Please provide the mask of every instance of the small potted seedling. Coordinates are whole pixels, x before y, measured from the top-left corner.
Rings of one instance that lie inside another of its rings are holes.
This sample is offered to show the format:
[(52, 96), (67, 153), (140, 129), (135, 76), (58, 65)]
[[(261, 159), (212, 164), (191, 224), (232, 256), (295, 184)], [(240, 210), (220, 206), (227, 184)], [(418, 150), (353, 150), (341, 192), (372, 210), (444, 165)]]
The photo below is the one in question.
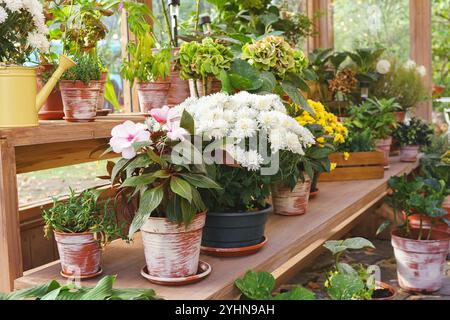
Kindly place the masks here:
[(325, 242), (324, 247), (328, 249), (333, 254), (335, 261), (333, 268), (327, 275), (327, 279), (325, 285), (327, 292), (331, 299), (336, 300), (390, 300), (395, 296), (396, 292), (394, 288), (386, 283), (378, 282), (375, 277), (376, 267), (372, 266), (366, 268), (362, 265), (352, 266), (340, 260), (342, 254), (349, 250), (358, 250), (366, 248), (375, 249), (374, 245), (369, 241), (363, 238), (358, 237), (344, 240), (330, 241)]
[(97, 195), (92, 191), (87, 190), (78, 194), (71, 188), (69, 198), (65, 201), (54, 198), (53, 206), (48, 209), (44, 209), (42, 213), (45, 224), (45, 233), (47, 237), (52, 230), (56, 240), (62, 269), (61, 275), (70, 278), (74, 277), (89, 278), (99, 275), (102, 271), (101, 266), (101, 255), (102, 249), (111, 239), (122, 237), (122, 229), (116, 221), (116, 216), (108, 201), (102, 204), (97, 202)]
[(415, 162), (417, 159), (420, 147), (429, 145), (431, 141), (433, 134), (433, 130), (429, 124), (422, 120), (417, 118), (413, 118), (407, 123), (399, 123), (397, 128), (394, 134), (395, 139), (399, 142), (401, 146), (400, 153), (400, 160), (403, 162)]

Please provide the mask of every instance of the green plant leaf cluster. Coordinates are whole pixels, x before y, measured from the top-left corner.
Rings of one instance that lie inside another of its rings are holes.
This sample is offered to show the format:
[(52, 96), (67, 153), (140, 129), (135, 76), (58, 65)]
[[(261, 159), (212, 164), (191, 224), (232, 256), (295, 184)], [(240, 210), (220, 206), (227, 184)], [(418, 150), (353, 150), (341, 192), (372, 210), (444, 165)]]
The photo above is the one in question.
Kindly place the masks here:
[(124, 238), (122, 232), (123, 226), (118, 225), (114, 209), (110, 204), (109, 200), (102, 204), (97, 201), (98, 194), (90, 190), (83, 191), (81, 194), (77, 194), (74, 190), (70, 189), (70, 195), (66, 201), (59, 200), (55, 198), (53, 200), (53, 205), (51, 208), (42, 210), (42, 214), (45, 224), (45, 232), (48, 237), (52, 230), (65, 233), (74, 233), (93, 232), (101, 237), (97, 237), (102, 244), (106, 244), (109, 241), (115, 238)]
[(426, 146), (430, 144), (434, 131), (432, 127), (428, 123), (423, 120), (419, 118), (413, 118), (407, 123), (399, 123), (394, 133), (395, 139), (403, 146), (413, 145), (420, 146)]
[(346, 263), (340, 262), (340, 256), (348, 250), (358, 250), (368, 248), (375, 248), (371, 242), (363, 238), (357, 237), (343, 240), (331, 241), (325, 242), (324, 247), (328, 249), (333, 255), (335, 260), (335, 264), (332, 270), (327, 274), (327, 278), (325, 285), (328, 295), (334, 300), (370, 300), (376, 287), (376, 283), (370, 269), (367, 269), (360, 265), (354, 267)]
[(297, 287), (290, 291), (285, 293), (279, 293), (275, 295), (273, 293), (275, 286), (275, 279), (269, 272), (260, 272), (248, 271), (244, 276), (244, 277), (235, 281), (235, 285), (243, 293), (243, 299), (247, 300), (315, 300), (315, 297), (314, 293), (302, 287)]
[(369, 99), (359, 106), (354, 106), (349, 110), (350, 118), (350, 125), (360, 131), (363, 131), (367, 129), (371, 130), (372, 135), (375, 140), (380, 140), (388, 138), (393, 132), (397, 124), (394, 112), (399, 110), (399, 105), (395, 101), (395, 99), (386, 100)]
[(385, 48), (361, 48), (356, 50), (353, 52), (347, 52), (348, 55), (354, 63), (356, 65), (357, 77), (359, 81), (364, 81), (373, 82), (377, 81), (380, 75), (376, 71), (376, 65), (379, 60), (385, 51)]
[(375, 140), (372, 135), (371, 129), (365, 129), (361, 131), (360, 129), (354, 127), (350, 124), (345, 124), (348, 129), (348, 135), (346, 139), (344, 144), (340, 145), (338, 149), (343, 152), (369, 152), (375, 150)]
[(100, 279), (96, 286), (91, 288), (82, 287), (78, 287), (74, 284), (70, 283), (63, 285), (54, 280), (50, 281), (45, 284), (9, 293), (0, 293), (0, 300), (161, 300), (152, 289), (114, 289), (113, 286), (117, 277), (109, 275)]
[(81, 81), (85, 84), (88, 84), (92, 80), (96, 81), (100, 80), (103, 69), (101, 60), (98, 57), (87, 54), (75, 57), (76, 66), (68, 70), (62, 75), (61, 80)]

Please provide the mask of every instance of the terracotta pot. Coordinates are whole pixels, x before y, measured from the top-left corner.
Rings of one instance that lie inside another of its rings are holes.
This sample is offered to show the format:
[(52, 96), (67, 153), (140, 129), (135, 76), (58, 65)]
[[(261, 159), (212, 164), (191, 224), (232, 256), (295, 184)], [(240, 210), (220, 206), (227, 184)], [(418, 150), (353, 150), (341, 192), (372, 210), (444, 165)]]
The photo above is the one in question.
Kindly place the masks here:
[(165, 278), (176, 278), (192, 276), (197, 273), (199, 265), (199, 259), (202, 231), (205, 224), (206, 212), (204, 212), (196, 215), (192, 222), (187, 228), (182, 224), (174, 223), (165, 218), (158, 218), (150, 217), (141, 229), (143, 243), (147, 269), (150, 276)]
[(100, 111), (104, 108), (105, 98), (105, 88), (108, 74), (105, 72), (101, 74), (100, 84), (99, 95), (97, 103), (97, 110)]
[(200, 97), (220, 92), (221, 90), (221, 82), (218, 80), (214, 78), (214, 79), (210, 77), (210, 78), (207, 79), (207, 90), (206, 95), (204, 91), (203, 80), (198, 80), (197, 79), (195, 83), (194, 80), (189, 80), (189, 84), (190, 92), (191, 97), (197, 97), (197, 96), (194, 83), (198, 84), (197, 85), (198, 95)]
[[(435, 230), (446, 233), (450, 234), (450, 226), (444, 222), (440, 221), (436, 222), (435, 222), (433, 226), (433, 230)], [(412, 215), (408, 216), (408, 220), (409, 224), (412, 228), (419, 229), (420, 227), (420, 215), (418, 214), (414, 214), (416, 215)], [(430, 220), (428, 217), (424, 216), (423, 218), (422, 216), (422, 227), (427, 230), (430, 229), (430, 224), (431, 226)]]
[(399, 123), (403, 123), (405, 121), (406, 113), (405, 111), (399, 111), (394, 113), (396, 118), (396, 121)]
[[(415, 240), (401, 237), (397, 231), (393, 231), (391, 240), (397, 263), (397, 274), (400, 287), (408, 291), (419, 292), (434, 292), (439, 290), (442, 285), (442, 277), (450, 242), (450, 235), (436, 230), (432, 232), (431, 240)], [(418, 233), (417, 229), (412, 230), (415, 239)]]
[(409, 146), (401, 146), (400, 151), (400, 161), (405, 162), (413, 162), (417, 161), (417, 159), (419, 151), (420, 146), (411, 145), (407, 145)]
[(310, 190), (309, 199), (314, 198), (318, 196), (320, 192), (320, 189), (317, 188), (315, 191), (311, 191)]
[(82, 233), (63, 233), (54, 231), (54, 236), (56, 241), (59, 254), (62, 271), (65, 275), (70, 275), (84, 277), (98, 273), (101, 263), (101, 247), (98, 241), (94, 240), (94, 234), (90, 232)]
[(302, 215), (306, 213), (309, 199), (310, 195), (310, 190), (311, 182), (308, 177), (304, 182), (299, 181), (295, 187), (292, 191), (289, 187), (284, 185), (272, 187), (272, 198), (274, 209), (276, 214), (288, 216), (293, 216)]
[(81, 81), (62, 80), (59, 85), (61, 92), (64, 108), (65, 119), (70, 122), (87, 122), (94, 121), (96, 116), (99, 93), (101, 86), (101, 81), (91, 81), (87, 84), (85, 84)]
[(181, 79), (179, 75), (179, 71), (171, 71), (170, 80), (170, 86), (168, 94), (167, 103), (170, 108), (179, 104), (180, 104), (190, 97), (189, 81)]
[(387, 290), (389, 293), (389, 295), (385, 297), (372, 297), (372, 300), (378, 301), (381, 300), (392, 300), (395, 296), (397, 291), (396, 290), (394, 287), (386, 283), (377, 281), (376, 284), (376, 289), (374, 293), (376, 296), (376, 291), (379, 290)]
[(392, 137), (390, 137), (388, 138), (383, 140), (379, 140), (377, 143), (376, 147), (378, 151), (380, 151), (384, 153), (384, 166), (387, 167), (389, 166), (389, 158), (390, 150), (392, 142)]
[[(55, 85), (55, 87), (50, 94), (47, 99), (44, 105), (39, 112), (38, 116), (40, 120), (60, 120), (64, 118), (63, 104), (59, 87)], [(44, 85), (42, 73), (51, 71), (55, 68), (50, 64), (42, 65), (42, 69), (38, 72), (37, 77), (37, 86), (39, 92)]]
[(445, 216), (445, 218), (450, 219), (450, 195), (448, 196), (444, 199), (444, 201), (442, 207), (444, 209), (449, 213), (447, 214), (449, 215)]
[(138, 95), (139, 103), (140, 107), (140, 111), (144, 113), (148, 113), (152, 109), (156, 108), (160, 108), (168, 104), (168, 94), (170, 86), (170, 82), (161, 80), (162, 81), (146, 82), (136, 82), (136, 88)]

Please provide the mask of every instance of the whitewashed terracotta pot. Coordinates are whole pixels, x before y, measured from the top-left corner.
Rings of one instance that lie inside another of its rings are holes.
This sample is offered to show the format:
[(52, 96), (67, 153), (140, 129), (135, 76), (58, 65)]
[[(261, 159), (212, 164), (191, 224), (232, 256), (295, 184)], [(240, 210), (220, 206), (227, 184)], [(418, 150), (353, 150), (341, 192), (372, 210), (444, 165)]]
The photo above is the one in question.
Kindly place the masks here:
[(414, 145), (410, 145), (406, 146), (402, 146), (400, 149), (400, 161), (405, 162), (413, 162), (417, 161), (417, 159), (419, 152), (419, 148), (421, 147)]
[(205, 224), (206, 212), (203, 212), (196, 215), (191, 224), (186, 228), (184, 224), (179, 224), (171, 222), (165, 218), (160, 218), (150, 217), (141, 229), (148, 274), (153, 277), (168, 278), (178, 278), (191, 276), (197, 274), (199, 263), (199, 258), (202, 234), (203, 228)]
[(275, 186), (272, 187), (272, 201), (275, 213), (280, 215), (291, 216), (302, 215), (306, 213), (308, 205), (311, 185), (311, 181), (309, 177), (306, 177), (305, 182), (299, 181), (295, 187), (292, 191), (289, 187), (285, 185)]
[(198, 96), (201, 97), (212, 94), (217, 93), (221, 91), (222, 86), (220, 81), (214, 78), (209, 77), (207, 80), (207, 90), (205, 94), (205, 92), (202, 80), (196, 80), (196, 82), (193, 81), (195, 80), (189, 80), (189, 85), (190, 93), (191, 97), (196, 97), (197, 93), (195, 89), (195, 83), (197, 86)]
[(170, 87), (170, 81), (155, 81), (153, 82), (136, 82), (136, 88), (140, 107), (140, 111), (144, 113), (148, 113), (152, 109), (156, 108), (160, 108), (168, 104), (168, 95)]
[(377, 150), (383, 152), (384, 156), (384, 165), (385, 167), (389, 167), (389, 159), (390, 151), (392, 143), (392, 137), (390, 137), (388, 138), (383, 140), (379, 140), (376, 145)]
[(400, 287), (408, 291), (419, 292), (434, 292), (439, 290), (442, 285), (442, 279), (450, 242), (450, 236), (449, 234), (434, 230), (432, 233), (431, 240), (414, 240), (402, 237), (398, 235), (397, 231), (392, 232), (392, 238), (391, 240), (397, 264), (397, 274)]

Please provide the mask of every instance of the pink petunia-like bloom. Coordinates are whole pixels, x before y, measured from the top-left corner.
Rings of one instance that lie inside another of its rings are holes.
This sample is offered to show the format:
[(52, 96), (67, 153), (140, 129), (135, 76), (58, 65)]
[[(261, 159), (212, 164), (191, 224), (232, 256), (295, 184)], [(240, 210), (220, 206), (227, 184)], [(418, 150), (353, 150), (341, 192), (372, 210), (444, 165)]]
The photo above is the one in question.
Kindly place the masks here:
[(168, 106), (164, 106), (161, 108), (154, 108), (149, 111), (151, 112), (149, 112), (153, 119), (159, 123), (164, 124), (168, 121), (170, 112), (170, 108)]
[(111, 133), (112, 137), (109, 143), (115, 153), (122, 153), (122, 157), (126, 159), (131, 159), (136, 156), (136, 152), (133, 146), (133, 143), (138, 142), (150, 141), (150, 133), (145, 125), (140, 123), (135, 124), (134, 122), (128, 120), (122, 124), (118, 125), (112, 129)]
[(184, 136), (189, 135), (188, 131), (183, 128), (180, 127), (180, 122), (169, 119), (170, 120), (166, 123), (167, 129), (167, 136), (170, 140), (175, 141), (179, 141), (177, 140), (184, 141), (186, 137)]

